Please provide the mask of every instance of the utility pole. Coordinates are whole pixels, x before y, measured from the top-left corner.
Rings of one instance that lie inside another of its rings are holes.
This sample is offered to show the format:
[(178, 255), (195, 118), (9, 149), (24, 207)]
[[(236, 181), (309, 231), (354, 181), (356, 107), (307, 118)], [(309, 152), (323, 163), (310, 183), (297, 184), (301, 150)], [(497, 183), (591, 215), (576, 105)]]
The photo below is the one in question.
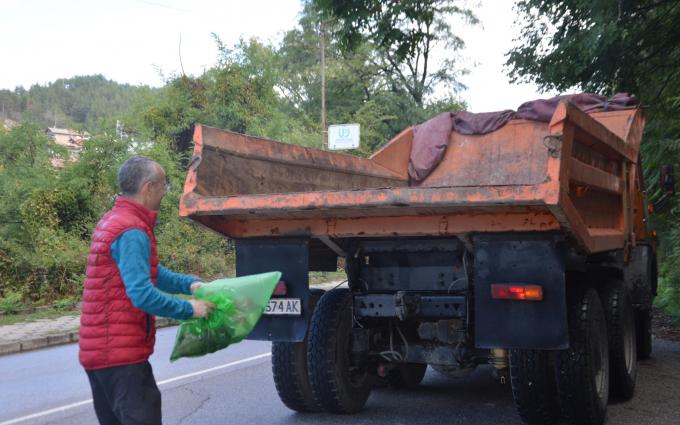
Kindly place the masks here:
[(325, 70), (325, 23), (322, 17), (320, 24), (320, 68), (321, 84), (321, 140), (322, 148), (327, 148), (327, 133), (326, 110), (326, 93)]

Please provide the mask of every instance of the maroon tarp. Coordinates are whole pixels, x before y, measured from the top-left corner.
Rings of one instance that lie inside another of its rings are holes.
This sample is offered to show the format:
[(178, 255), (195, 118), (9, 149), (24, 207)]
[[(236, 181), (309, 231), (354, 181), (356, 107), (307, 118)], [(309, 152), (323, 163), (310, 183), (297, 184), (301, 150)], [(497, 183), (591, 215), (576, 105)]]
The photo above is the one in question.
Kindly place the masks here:
[(519, 106), (516, 112), (511, 110), (484, 113), (458, 112), (451, 112), (443, 113), (421, 124), (414, 127), (414, 138), (411, 150), (408, 170), (411, 181), (418, 182), (423, 181), (439, 163), (443, 157), (450, 139), (450, 133), (454, 131), (466, 135), (490, 133), (500, 128), (512, 119), (525, 119), (545, 122), (549, 122), (559, 102), (567, 99), (584, 112), (611, 111), (636, 108), (639, 104), (638, 99), (625, 93), (619, 93), (610, 98), (594, 94), (582, 93), (580, 94), (558, 96), (548, 99), (540, 99), (526, 102)]

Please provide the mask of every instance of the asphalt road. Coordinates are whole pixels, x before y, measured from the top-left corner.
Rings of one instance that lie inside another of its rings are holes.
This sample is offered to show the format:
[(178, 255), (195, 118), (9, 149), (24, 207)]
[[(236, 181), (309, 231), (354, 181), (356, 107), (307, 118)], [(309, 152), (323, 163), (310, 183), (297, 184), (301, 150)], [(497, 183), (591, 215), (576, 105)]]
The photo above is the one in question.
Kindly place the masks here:
[[(301, 415), (288, 410), (278, 399), (272, 379), (269, 356), (270, 344), (261, 342), (246, 341), (215, 354), (196, 359), (182, 359), (172, 364), (168, 360), (177, 328), (167, 328), (158, 331), (157, 350), (151, 361), (163, 395), (164, 424), (371, 424), (408, 425), (443, 424), (521, 424), (515, 412), (509, 387), (492, 381), (488, 368), (480, 368), (465, 379), (449, 380), (430, 370), (421, 386), (414, 390), (379, 389), (373, 392), (364, 411), (351, 417), (322, 414)], [(96, 424), (86, 376), (77, 362), (77, 344), (20, 354), (0, 357), (0, 425), (19, 424)], [(608, 424), (680, 424), (680, 343), (655, 339), (653, 358), (640, 364), (636, 396), (631, 402), (609, 405)]]

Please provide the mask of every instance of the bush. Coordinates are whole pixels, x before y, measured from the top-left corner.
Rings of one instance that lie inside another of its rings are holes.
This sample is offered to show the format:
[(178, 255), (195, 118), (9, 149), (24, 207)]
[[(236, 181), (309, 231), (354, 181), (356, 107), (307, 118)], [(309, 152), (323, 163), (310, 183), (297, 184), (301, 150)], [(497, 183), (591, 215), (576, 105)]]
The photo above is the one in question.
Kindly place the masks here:
[(183, 273), (196, 275), (206, 279), (234, 276), (234, 254), (226, 239), (176, 217), (157, 227), (157, 240), (159, 256), (159, 261), (166, 267)]
[[(179, 219), (177, 209), (185, 172), (180, 165), (182, 157), (172, 152), (171, 142), (159, 141), (138, 146), (135, 151), (129, 142), (102, 136), (89, 140), (78, 161), (60, 170), (51, 166), (46, 155), (25, 155), (19, 144), (34, 146), (36, 152), (49, 146), (42, 132), (33, 125), (26, 125), (0, 136), (0, 151), (8, 154), (0, 158), (0, 260), (0, 294), (16, 291), (27, 300), (41, 304), (53, 302), (67, 306), (80, 298), (91, 234), (98, 220), (113, 204), (116, 194), (115, 178), (119, 165), (134, 152), (149, 156), (159, 161), (164, 167), (175, 188), (163, 203), (161, 214), (162, 225), (157, 228), (161, 261), (175, 271), (210, 277), (229, 275), (233, 269), (233, 262), (227, 252), (227, 242), (222, 238)], [(5, 301), (9, 309), (18, 302), (15, 294)]]
[(13, 291), (8, 291), (4, 297), (0, 298), (0, 312), (7, 314), (15, 314), (24, 307), (22, 300), (23, 298), (21, 293)]
[(58, 300), (54, 303), (54, 308), (59, 311), (66, 311), (74, 308), (77, 303), (76, 298), (74, 297), (66, 297)]
[(657, 291), (658, 294), (655, 300), (655, 304), (673, 319), (676, 323), (680, 323), (680, 286), (677, 281), (673, 281), (668, 278), (660, 278)]

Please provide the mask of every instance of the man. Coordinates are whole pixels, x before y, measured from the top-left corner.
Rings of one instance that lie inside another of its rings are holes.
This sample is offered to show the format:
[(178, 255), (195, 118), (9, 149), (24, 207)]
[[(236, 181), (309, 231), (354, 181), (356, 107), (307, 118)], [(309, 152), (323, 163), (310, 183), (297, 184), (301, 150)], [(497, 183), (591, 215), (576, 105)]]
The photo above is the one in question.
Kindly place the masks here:
[(161, 398), (148, 358), (153, 353), (155, 340), (155, 315), (179, 319), (200, 318), (208, 315), (213, 305), (199, 300), (185, 300), (168, 296), (162, 292), (191, 294), (203, 284), (192, 277), (172, 272), (159, 264), (154, 233), (158, 209), (167, 190), (165, 172), (159, 164), (143, 156), (132, 156), (118, 170), (118, 185), (122, 195), (117, 198), (114, 206), (98, 223), (92, 237), (84, 287), (79, 346), (79, 359), (86, 371), (92, 390), (95, 411), (100, 424), (161, 424)]

